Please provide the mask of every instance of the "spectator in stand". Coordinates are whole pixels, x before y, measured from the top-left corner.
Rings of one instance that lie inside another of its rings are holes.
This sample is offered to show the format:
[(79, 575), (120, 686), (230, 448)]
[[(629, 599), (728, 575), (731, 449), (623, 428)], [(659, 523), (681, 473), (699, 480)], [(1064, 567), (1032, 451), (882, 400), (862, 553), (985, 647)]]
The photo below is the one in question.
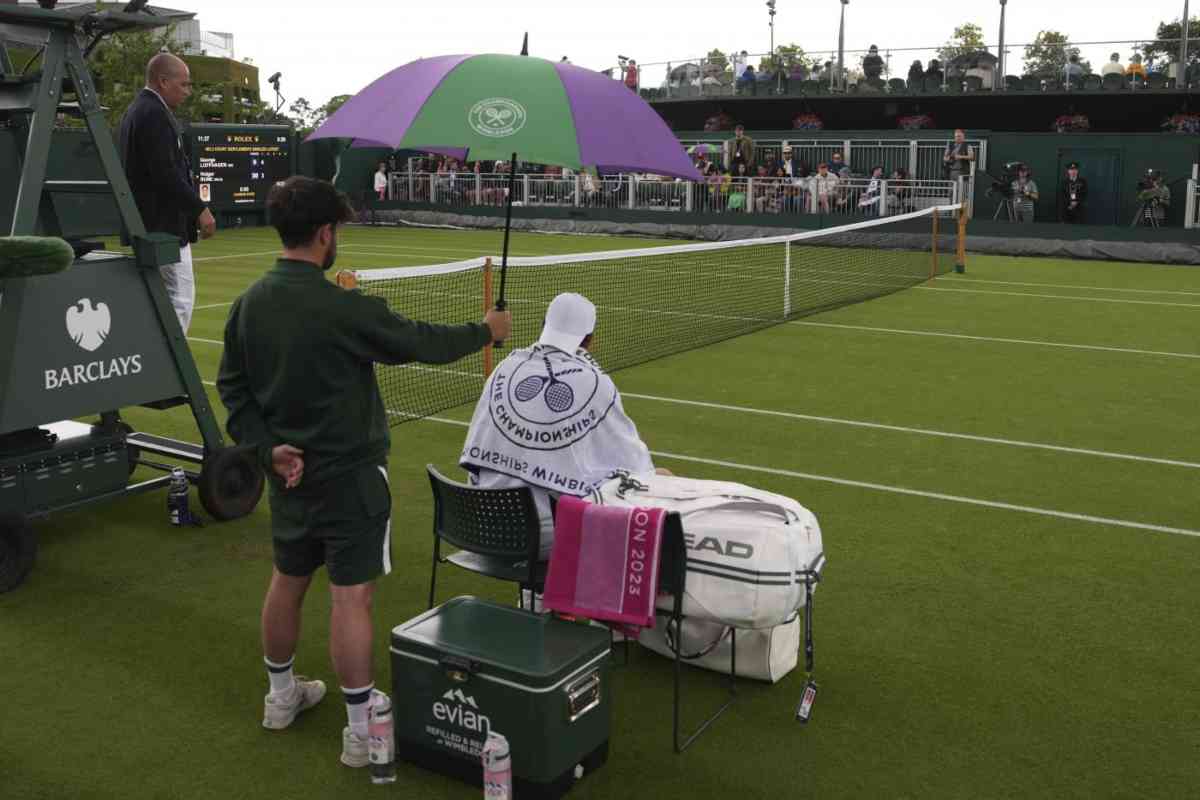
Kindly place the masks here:
[(739, 94), (754, 94), (756, 90), (757, 76), (755, 71), (753, 65), (747, 65), (740, 76), (737, 80), (737, 90)]
[(785, 177), (792, 178), (798, 177), (799, 164), (793, 160), (793, 148), (789, 145), (785, 145), (782, 149), (782, 160), (778, 166), (783, 172)]
[(735, 81), (740, 81), (748, 65), (748, 52), (744, 50), (733, 55), (733, 69)]
[(1012, 182), (1011, 187), (1013, 202), (1018, 222), (1029, 223), (1034, 222), (1036, 203), (1040, 197), (1037, 185), (1033, 179), (1030, 167), (1026, 164), (1020, 164), (1017, 179)]
[(880, 80), (884, 69), (884, 60), (878, 53), (878, 49), (876, 45), (872, 44), (869, 48), (868, 55), (863, 59), (862, 66), (864, 76), (869, 81)]
[(882, 186), (884, 171), (883, 166), (874, 166), (872, 170), (867, 188), (861, 196), (858, 204), (859, 210), (869, 217), (878, 217), (881, 213), (881, 204), (884, 200), (882, 193)]
[(910, 86), (917, 86), (924, 82), (925, 72), (920, 60), (915, 60), (910, 67), (908, 73), (908, 82)]
[(890, 214), (902, 214), (914, 210), (912, 206), (912, 191), (907, 170), (903, 168), (898, 168), (889, 176), (888, 187), (888, 196), (887, 201)]
[(818, 213), (827, 214), (832, 213), (834, 203), (836, 199), (839, 179), (829, 171), (829, 165), (822, 161), (818, 166), (818, 173), (810, 179), (809, 190), (816, 199)]
[(1064, 71), (1065, 84), (1068, 89), (1081, 87), (1085, 73), (1083, 66), (1079, 62), (1079, 56), (1075, 53), (1071, 53), (1065, 66)]
[(624, 84), (632, 91), (637, 92), (639, 85), (639, 70), (635, 60), (631, 59), (627, 62), (624, 74)]
[(697, 148), (696, 159), (694, 165), (698, 172), (702, 175), (707, 174), (707, 169), (710, 165), (707, 152), (707, 146)]
[(831, 155), (831, 159), (829, 163), (829, 171), (840, 178), (847, 166), (840, 151), (836, 151)]
[(376, 196), (379, 201), (386, 200), (387, 189), (388, 185), (387, 168), (386, 162), (381, 161), (378, 166), (378, 169), (374, 176), (374, 181), (373, 185)]
[(1068, 166), (1066, 179), (1063, 185), (1063, 190), (1061, 200), (1061, 218), (1064, 223), (1077, 224), (1085, 222), (1086, 214), (1086, 203), (1088, 187), (1086, 179), (1080, 175), (1079, 164), (1072, 161)]
[(750, 175), (746, 161), (739, 160), (735, 163), (732, 176), (728, 182), (727, 190), (728, 194), (727, 209), (731, 211), (745, 211), (748, 204), (747, 190), (748, 190)]
[(739, 123), (735, 128), (735, 138), (723, 142), (723, 164), (727, 170), (736, 171), (736, 161), (740, 160), (748, 166), (755, 164), (755, 147), (753, 139), (745, 135), (745, 126)]
[(798, 60), (791, 65), (788, 75), (789, 84), (796, 86), (808, 79), (809, 75), (808, 68), (802, 60)]
[(1136, 52), (1132, 57), (1131, 61), (1126, 70), (1126, 76), (1132, 79), (1136, 77), (1144, 81), (1147, 75), (1146, 70), (1142, 62), (1142, 56)]
[(940, 63), (937, 59), (932, 59), (929, 63), (928, 69), (925, 74), (925, 80), (933, 79), (940, 83), (945, 81), (945, 76)]
[(1103, 66), (1101, 70), (1101, 75), (1106, 76), (1110, 74), (1115, 74), (1121, 76), (1125, 75), (1126, 68), (1120, 61), (1119, 53), (1113, 52), (1110, 57), (1110, 61)]

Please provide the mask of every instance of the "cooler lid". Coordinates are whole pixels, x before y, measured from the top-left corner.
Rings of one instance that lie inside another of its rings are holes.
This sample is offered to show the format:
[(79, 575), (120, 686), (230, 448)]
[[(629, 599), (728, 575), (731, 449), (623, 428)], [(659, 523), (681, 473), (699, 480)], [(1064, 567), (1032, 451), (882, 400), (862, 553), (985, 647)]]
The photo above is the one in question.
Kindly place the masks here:
[(469, 662), (473, 671), (532, 688), (541, 688), (552, 685), (609, 651), (611, 638), (607, 629), (559, 620), (547, 614), (537, 614), (464, 595), (453, 599), (395, 627), (392, 633), (392, 649), (400, 654), (443, 663), (447, 656)]

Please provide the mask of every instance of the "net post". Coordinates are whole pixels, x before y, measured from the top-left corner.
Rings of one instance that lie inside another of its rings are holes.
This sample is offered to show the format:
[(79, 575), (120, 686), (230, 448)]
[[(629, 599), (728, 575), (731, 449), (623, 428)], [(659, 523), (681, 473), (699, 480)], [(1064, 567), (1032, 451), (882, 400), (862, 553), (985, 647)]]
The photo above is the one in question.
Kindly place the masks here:
[(964, 274), (966, 266), (966, 248), (967, 208), (965, 204), (960, 206), (957, 220), (956, 243), (956, 255), (955, 272), (959, 274)]
[(785, 255), (784, 264), (785, 268), (784, 283), (783, 314), (784, 319), (790, 318), (791, 314), (791, 302), (790, 298), (791, 278), (790, 262), (791, 256), (791, 241), (785, 242)]
[[(493, 272), (492, 258), (488, 257), (484, 260), (483, 271), (483, 311), (485, 315), (490, 311), (493, 305), (493, 286), (492, 282)], [(493, 370), (493, 346), (490, 342), (483, 348), (483, 370), (485, 381), (489, 378)]]
[(932, 254), (929, 277), (931, 281), (937, 276), (938, 256), (939, 217), (939, 210), (935, 207), (932, 214), (932, 245), (931, 252)]

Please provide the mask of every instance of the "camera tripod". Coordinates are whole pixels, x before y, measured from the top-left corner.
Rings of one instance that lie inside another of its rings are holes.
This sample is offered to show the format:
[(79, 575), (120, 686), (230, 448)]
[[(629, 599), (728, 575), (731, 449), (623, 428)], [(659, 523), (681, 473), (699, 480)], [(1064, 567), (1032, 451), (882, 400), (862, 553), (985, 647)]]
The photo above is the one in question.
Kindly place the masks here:
[(997, 201), (994, 213), (992, 219), (994, 221), (1000, 221), (1000, 216), (1003, 211), (1007, 211), (1007, 221), (1013, 223), (1017, 223), (1017, 213), (1014, 199), (1002, 195)]
[(1159, 206), (1158, 202), (1154, 200), (1142, 202), (1131, 223), (1130, 228), (1136, 228), (1143, 223), (1150, 227), (1157, 229), (1162, 226), (1156, 213)]

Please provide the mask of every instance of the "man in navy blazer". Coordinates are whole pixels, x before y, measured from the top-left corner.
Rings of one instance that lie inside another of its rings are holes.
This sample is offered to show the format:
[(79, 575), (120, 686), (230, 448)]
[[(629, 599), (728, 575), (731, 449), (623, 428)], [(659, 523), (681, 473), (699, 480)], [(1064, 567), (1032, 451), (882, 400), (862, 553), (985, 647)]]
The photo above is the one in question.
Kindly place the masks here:
[(181, 247), (181, 260), (177, 263), (161, 267), (160, 272), (183, 331), (187, 333), (195, 301), (195, 286), (190, 245), (199, 237), (210, 238), (216, 230), (215, 218), (197, 193), (183, 139), (181, 126), (172, 112), (191, 95), (190, 70), (181, 59), (168, 53), (158, 53), (147, 63), (146, 83), (126, 112), (120, 127), (121, 156), (127, 178), (147, 231), (178, 236)]

